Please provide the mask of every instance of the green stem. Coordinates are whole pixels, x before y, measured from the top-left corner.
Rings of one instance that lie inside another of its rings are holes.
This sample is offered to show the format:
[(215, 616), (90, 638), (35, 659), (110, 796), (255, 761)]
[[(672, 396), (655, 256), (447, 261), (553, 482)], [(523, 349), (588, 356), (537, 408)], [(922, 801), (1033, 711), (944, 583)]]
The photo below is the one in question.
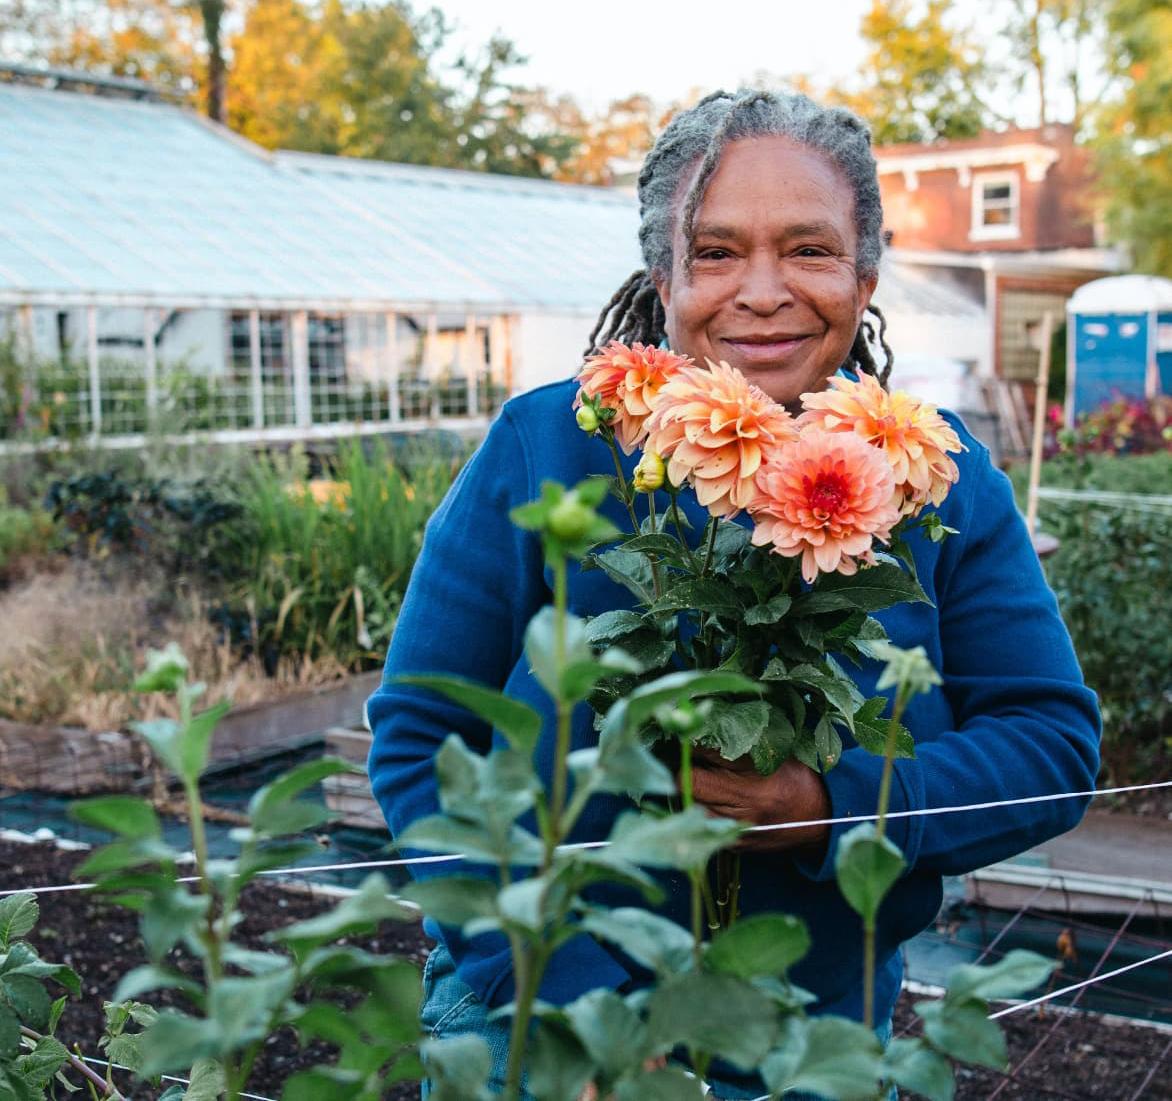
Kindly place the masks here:
[[(652, 574), (653, 586), (655, 597), (662, 596), (662, 585), (658, 558), (653, 554), (647, 554)], [(646, 494), (648, 505), (649, 526), (651, 535), (657, 533), (657, 514), (654, 491)]]
[(511, 935), (510, 940), (514, 941), (514, 969), (516, 985), (515, 1010), (511, 1029), (504, 1098), (508, 1101), (519, 1101), (524, 1065), (524, 1057), (532, 1011), (540, 979), (539, 957), (529, 955), (523, 946), (516, 943), (516, 938)]
[[(567, 760), (570, 748), (572, 704), (564, 699), (559, 689), (556, 702), (556, 738), (550, 804), (550, 830), (545, 839), (545, 856), (544, 867), (549, 868), (559, 839), (560, 825), (565, 806), (568, 774)], [(555, 580), (555, 603), (554, 666), (560, 676), (565, 667), (566, 653), (567, 583), (565, 558), (560, 557), (552, 563)]]
[(678, 491), (672, 487), (669, 491), (670, 499), (670, 508), (673, 522), (678, 534), (679, 540), (687, 556), (692, 572), (696, 573), (697, 559), (687, 540), (681, 515), (678, 506)]
[[(102, 1097), (111, 1098), (115, 1101), (125, 1101), (125, 1099), (113, 1085), (105, 1080), (79, 1057), (67, 1052), (66, 1059), (71, 1068), (83, 1076), (91, 1087), (100, 1089)], [(26, 1026), (20, 1025), (20, 1034), (30, 1039), (35, 1044), (45, 1039), (45, 1036)]]
[[(907, 703), (908, 694), (902, 685), (897, 690), (891, 718), (888, 724), (884, 750), (884, 762), (879, 791), (875, 830), (877, 839), (881, 840), (885, 837), (886, 823), (893, 772), (895, 748), (900, 719)], [(876, 929), (874, 917), (864, 921), (864, 1024), (869, 1029), (874, 1029), (874, 995), (876, 960)]]
[(717, 534), (719, 526), (719, 520), (714, 517), (711, 522), (711, 529), (706, 549), (705, 558), (700, 576), (703, 577), (707, 575), (711, 566)]
[[(702, 924), (703, 920), (702, 905), (701, 877), (704, 873), (703, 869), (692, 868), (688, 873), (691, 886), (691, 928), (693, 940), (693, 961), (696, 972), (700, 971), (702, 963)], [(693, 748), (690, 738), (684, 738), (681, 742), (680, 782), (684, 811), (689, 810), (694, 805), (692, 752)]]
[(634, 506), (632, 493), (622, 468), (620, 455), (613, 438), (613, 433), (605, 433), (603, 437), (609, 448), (615, 465), (617, 481), (632, 524), (633, 535), (640, 535), (640, 524)]

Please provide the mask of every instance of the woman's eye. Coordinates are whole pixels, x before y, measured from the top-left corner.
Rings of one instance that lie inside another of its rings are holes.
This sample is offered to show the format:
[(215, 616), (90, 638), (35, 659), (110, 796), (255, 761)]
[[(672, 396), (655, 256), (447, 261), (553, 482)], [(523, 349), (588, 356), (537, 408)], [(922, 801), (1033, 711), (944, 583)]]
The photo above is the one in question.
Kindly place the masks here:
[(826, 249), (820, 246), (802, 246), (797, 251), (796, 255), (805, 258), (823, 258), (831, 254)]
[(709, 260), (721, 260), (729, 257), (732, 254), (727, 250), (723, 248), (707, 248), (698, 250), (696, 254), (696, 259)]

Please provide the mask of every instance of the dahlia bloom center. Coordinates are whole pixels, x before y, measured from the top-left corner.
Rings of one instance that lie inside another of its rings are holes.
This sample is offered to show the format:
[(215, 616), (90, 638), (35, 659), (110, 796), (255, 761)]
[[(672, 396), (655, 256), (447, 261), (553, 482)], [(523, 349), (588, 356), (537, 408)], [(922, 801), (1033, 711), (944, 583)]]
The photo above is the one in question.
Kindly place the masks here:
[(849, 495), (849, 489), (845, 479), (840, 473), (823, 471), (813, 481), (808, 477), (804, 478), (803, 482), (810, 508), (820, 520), (826, 521), (841, 510)]

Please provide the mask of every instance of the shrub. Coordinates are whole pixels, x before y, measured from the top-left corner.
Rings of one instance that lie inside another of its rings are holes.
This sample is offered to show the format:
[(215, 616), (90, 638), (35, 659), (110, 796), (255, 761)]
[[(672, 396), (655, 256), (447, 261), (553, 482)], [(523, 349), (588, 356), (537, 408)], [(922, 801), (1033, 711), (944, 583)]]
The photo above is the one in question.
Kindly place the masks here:
[(6, 585), (19, 570), (22, 562), (46, 553), (55, 542), (56, 530), (52, 518), (40, 508), (26, 508), (10, 505), (0, 488), (0, 585)]
[(1080, 417), (1073, 431), (1058, 431), (1056, 436), (1060, 451), (1076, 454), (1100, 453), (1141, 454), (1162, 451), (1172, 452), (1172, 396), (1160, 395), (1150, 399), (1131, 399), (1119, 397)]

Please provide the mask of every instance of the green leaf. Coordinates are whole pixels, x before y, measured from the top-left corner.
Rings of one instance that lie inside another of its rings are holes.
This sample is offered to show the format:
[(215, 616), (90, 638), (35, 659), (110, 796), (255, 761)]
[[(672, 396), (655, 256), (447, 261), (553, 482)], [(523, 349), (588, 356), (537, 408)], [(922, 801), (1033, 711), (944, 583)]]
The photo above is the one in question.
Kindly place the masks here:
[(458, 821), (445, 815), (433, 815), (418, 820), (410, 825), (396, 840), (400, 851), (415, 849), (437, 853), (459, 855), (473, 860), (524, 865), (539, 865), (543, 857), (543, 849), (538, 839), (517, 827), (502, 837), (489, 836), (481, 826)]
[(111, 795), (73, 803), (69, 809), (70, 815), (77, 821), (132, 840), (162, 837), (161, 823), (153, 807), (144, 799), (129, 796)]
[(189, 1083), (183, 1096), (183, 1101), (218, 1101), (226, 1089), (223, 1067), (216, 1061), (204, 1058), (196, 1061), (191, 1070)]
[(884, 1055), (884, 1075), (906, 1089), (926, 1097), (930, 1101), (953, 1101), (955, 1085), (952, 1067), (948, 1060), (918, 1039), (908, 1039), (896, 1038), (891, 1041)]
[(478, 1101), (489, 1096), (486, 1084), (492, 1067), (492, 1055), (486, 1042), (479, 1036), (467, 1034), (440, 1039), (427, 1039), (420, 1045), (420, 1052), (432, 1082), (431, 1098), (435, 1101)]
[(836, 876), (839, 887), (851, 908), (862, 917), (865, 923), (874, 920), (881, 903), (906, 866), (902, 853), (887, 837), (879, 838), (873, 823), (864, 823), (850, 829), (840, 840), (835, 859)]
[(857, 1022), (835, 1017), (809, 1019), (790, 1017), (783, 1022), (779, 1044), (761, 1064), (760, 1071), (769, 1089), (776, 1094), (785, 1090), (804, 1091), (838, 1101), (871, 1101), (878, 1094), (878, 1081), (882, 1072), (882, 1048), (874, 1033)]
[(618, 1085), (615, 1095), (617, 1101), (704, 1101), (707, 1095), (700, 1080), (677, 1067), (666, 1067), (638, 1074), (635, 1078), (626, 1079)]
[(624, 550), (645, 555), (653, 555), (657, 560), (684, 567), (689, 563), (686, 554), (679, 541), (675, 536), (663, 533), (643, 534), (627, 540), (622, 545)]
[(825, 670), (809, 664), (798, 665), (790, 670), (788, 680), (799, 685), (804, 685), (819, 692), (840, 716), (849, 729), (853, 730), (854, 716), (862, 698), (850, 677), (836, 665), (832, 665), (827, 661)]
[(758, 742), (770, 721), (770, 706), (763, 700), (736, 701), (713, 700), (708, 714), (696, 740), (702, 744), (717, 749), (725, 760), (734, 761), (749, 753)]
[(688, 671), (669, 673), (637, 688), (624, 699), (617, 702), (607, 714), (603, 727), (604, 734), (610, 726), (627, 725), (627, 729), (636, 730), (664, 704), (677, 704), (685, 700), (720, 694), (761, 695), (761, 685), (738, 673), (697, 671)]
[(293, 924), (272, 934), (273, 940), (287, 945), (300, 957), (320, 945), (347, 935), (371, 932), (383, 921), (412, 921), (417, 919), (417, 913), (391, 897), (388, 883), (383, 875), (375, 873), (366, 877), (356, 892), (344, 898), (330, 911)]
[(712, 578), (684, 579), (674, 585), (652, 603), (650, 609), (654, 615), (693, 610), (713, 614), (739, 615), (743, 613), (743, 602), (735, 589), (726, 583)]
[(784, 617), (791, 607), (793, 602), (791, 597), (786, 594), (778, 594), (765, 603), (749, 608), (744, 615), (744, 624), (751, 626), (774, 624)]
[(622, 860), (649, 867), (685, 870), (701, 866), (720, 848), (733, 842), (740, 835), (741, 825), (733, 820), (709, 817), (701, 808), (695, 806), (683, 812), (662, 817), (630, 812), (622, 814), (611, 831), (609, 846), (604, 851), (608, 858)]
[(584, 1086), (590, 1079), (593, 1067), (578, 1041), (566, 1027), (547, 1019), (541, 1023), (531, 1040), (527, 1052), (527, 1088), (537, 1101), (563, 1101), (570, 1098), (578, 1098)]
[(914, 1007), (915, 1011), (924, 1021), (924, 1036), (940, 1051), (954, 1059), (1001, 1069), (1007, 1065), (1008, 1057), (1004, 1036), (997, 1023), (988, 1019), (986, 1006), (983, 1000), (975, 999), (956, 1003), (948, 1000), (917, 1002)]
[(841, 739), (828, 716), (824, 715), (818, 720), (813, 733), (815, 746), (822, 772), (828, 771), (836, 765), (841, 758), (842, 748)]
[(189, 893), (184, 886), (178, 885), (174, 890), (152, 896), (144, 904), (140, 929), (150, 960), (157, 962), (204, 919), (210, 903), (206, 895)]
[(178, 746), (180, 767), (178, 771), (180, 777), (189, 782), (194, 782), (206, 768), (209, 756), (211, 739), (218, 722), (231, 710), (231, 700), (224, 700), (195, 715), (180, 736)]
[(10, 1060), (16, 1057), (20, 1049), (20, 1021), (7, 1005), (0, 1001), (0, 1061)]
[(117, 841), (96, 850), (74, 870), (74, 876), (79, 879), (108, 877), (112, 874), (147, 865), (166, 864), (173, 861), (179, 853), (160, 840), (147, 838), (135, 841)]
[(642, 615), (630, 610), (620, 609), (606, 612), (587, 621), (586, 629), (587, 640), (594, 646), (615, 641), (646, 628), (648, 624)]
[(47, 1088), (57, 1073), (67, 1060), (68, 1052), (64, 1045), (53, 1037), (44, 1037), (37, 1041), (33, 1049), (16, 1060), (16, 1068), (33, 1088), (42, 1089)]
[(876, 660), (883, 662), (885, 666), (876, 683), (878, 689), (888, 688), (915, 693), (926, 693), (943, 682), (922, 645), (904, 649), (888, 641), (880, 640), (860, 644), (859, 648)]
[(498, 691), (473, 681), (456, 677), (422, 675), (397, 677), (396, 682), (424, 687), (446, 696), (475, 714), (507, 737), (513, 748), (527, 753), (532, 751), (538, 740), (541, 729), (541, 717), (533, 708)]
[[(714, 520), (717, 525), (717, 532), (713, 550), (712, 566), (715, 571), (722, 574), (727, 572), (741, 553), (749, 546), (751, 534), (748, 528), (730, 521)], [(708, 535), (707, 530), (704, 541), (706, 546)]]
[(161, 966), (153, 965), (143, 965), (133, 969), (122, 977), (112, 996), (113, 1003), (121, 1003), (133, 1000), (148, 992), (163, 989), (179, 989), (190, 996), (199, 994), (202, 989), (199, 984), (177, 972)]
[(496, 910), (497, 886), (486, 879), (469, 876), (446, 875), (408, 884), (398, 893), (401, 898), (419, 905), (423, 913), (441, 923), (459, 928), (474, 919), (492, 916)]
[(6, 949), (15, 941), (28, 935), (35, 926), (39, 916), (39, 907), (35, 893), (23, 892), (18, 894), (7, 896), (0, 900), (0, 948)]
[(812, 592), (800, 598), (797, 610), (804, 615), (843, 610), (879, 611), (906, 601), (931, 603), (917, 580), (898, 566), (890, 563), (883, 563), (861, 569), (856, 574), (848, 576), (839, 573), (821, 574)]
[[(875, 697), (868, 699), (854, 714), (854, 736), (857, 744), (871, 753), (881, 757), (885, 754), (890, 719), (884, 717), (883, 713), (888, 701), (885, 697)], [(901, 724), (897, 724), (893, 757), (898, 758), (915, 758), (915, 743), (909, 731)]]
[(680, 1044), (720, 1056), (746, 1071), (755, 1069), (773, 1044), (776, 1034), (775, 1015), (772, 1003), (766, 995), (748, 983), (729, 975), (700, 972), (690, 972), (667, 980), (652, 992), (647, 1001), (649, 1035), (655, 1051), (666, 1051)]
[(565, 1015), (586, 1052), (598, 1067), (609, 1077), (616, 1077), (629, 1067), (640, 1065), (649, 1054), (647, 1027), (637, 1013), (629, 1007), (620, 995), (611, 990), (599, 989), (585, 994), (564, 1008)]
[(1055, 962), (1036, 953), (1016, 948), (993, 964), (984, 966), (973, 964), (959, 966), (949, 974), (946, 998), (953, 1001), (963, 1001), (973, 998), (989, 999), (1018, 997), (1032, 991), (1048, 980), (1056, 966)]
[(24, 942), (16, 942), (6, 954), (0, 957), (0, 975), (20, 975), (40, 980), (45, 979), (52, 979), (76, 995), (80, 993), (80, 981), (73, 969), (65, 965), (53, 963), (41, 960), (32, 946)]
[(363, 774), (364, 770), (349, 762), (333, 757), (323, 757), (297, 766), (255, 792), (250, 800), (248, 810), (251, 827), (257, 834), (267, 836), (281, 836), (315, 826), (328, 817), (318, 804), (292, 802), (296, 796), (329, 777), (341, 774)]
[(567, 667), (563, 673), (561, 681), (561, 699), (574, 702), (586, 699), (601, 680), (618, 675), (637, 675), (643, 672), (643, 665), (620, 647), (610, 647), (596, 659), (577, 662)]
[(193, 1017), (173, 1010), (165, 1010), (144, 1034), (143, 1061), (140, 1073), (144, 1078), (166, 1073), (181, 1073), (189, 1068), (200, 1058), (216, 1058), (228, 1049), (229, 1044), (215, 1021)]
[(755, 768), (759, 775), (771, 775), (788, 758), (792, 755), (796, 734), (794, 727), (788, 716), (776, 704), (771, 704), (769, 710), (769, 719), (760, 737), (749, 750)]
[(182, 776), (182, 760), (178, 743), (180, 727), (176, 720), (169, 718), (160, 718), (146, 721), (132, 721), (129, 725), (131, 729), (140, 735), (147, 741), (155, 755), (177, 776)]
[(257, 976), (221, 978), (210, 990), (208, 1000), (208, 1017), (217, 1023), (223, 1042), (222, 1051), (235, 1050), (267, 1037), (271, 1016), (292, 994), (297, 979), (291, 963), (283, 970)]
[(762, 914), (742, 918), (730, 927), (719, 932), (714, 936), (704, 955), (704, 965), (709, 970), (733, 975), (746, 980), (763, 976), (778, 977), (807, 953), (811, 939), (804, 922), (795, 917), (779, 914)]
[(133, 690), (141, 693), (156, 692), (174, 693), (183, 685), (188, 669), (188, 661), (177, 643), (171, 642), (162, 650), (148, 650), (146, 670), (134, 681)]
[(0, 978), (0, 1001), (6, 1002), (26, 1026), (42, 1033), (47, 1027), (51, 1005), (51, 998), (39, 980), (29, 975), (7, 974)]
[(621, 907), (610, 910), (591, 910), (582, 917), (580, 925), (583, 930), (617, 946), (638, 963), (662, 976), (680, 973), (691, 966), (693, 945), (690, 932), (669, 919), (651, 911), (636, 907)]
[(590, 661), (593, 656), (586, 634), (586, 626), (583, 620), (569, 613), (565, 615), (562, 649), (563, 661), (560, 667), (557, 661), (558, 648), (557, 611), (551, 606), (545, 606), (531, 619), (525, 633), (525, 652), (534, 676), (552, 697), (557, 699), (564, 670), (578, 663)]
[(807, 728), (799, 727), (796, 731), (796, 735), (791, 751), (793, 756), (809, 768), (815, 771), (820, 771), (821, 766), (813, 731)]
[(616, 548), (599, 555), (588, 556), (584, 565), (598, 567), (613, 581), (631, 591), (642, 605), (651, 605), (655, 600), (653, 579), (649, 560), (643, 555), (620, 548)]

